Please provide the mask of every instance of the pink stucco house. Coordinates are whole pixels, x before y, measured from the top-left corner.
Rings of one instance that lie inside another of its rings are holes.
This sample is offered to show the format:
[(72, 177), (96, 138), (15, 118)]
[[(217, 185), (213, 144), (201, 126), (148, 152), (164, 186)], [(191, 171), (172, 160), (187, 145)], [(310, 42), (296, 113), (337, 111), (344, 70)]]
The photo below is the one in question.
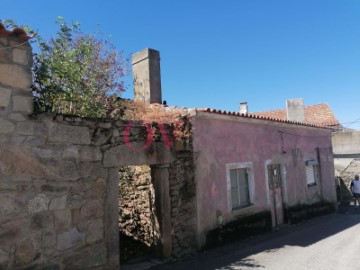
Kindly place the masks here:
[(193, 132), (193, 145), (195, 169), (197, 205), (197, 240), (200, 247), (208, 243), (207, 235), (214, 229), (222, 228), (237, 219), (259, 213), (270, 213), (272, 228), (281, 225), (297, 215), (294, 210), (300, 208), (306, 208), (311, 211), (321, 204), (336, 205), (336, 191), (335, 187), (331, 135), (331, 130), (314, 125), (298, 122), (230, 112), (207, 109), (203, 110), (198, 109), (192, 114)]
[[(192, 124), (191, 149), (193, 157), (194, 179), (190, 179), (196, 188), (193, 200), (187, 200), (190, 205), (188, 209), (196, 209), (196, 213), (189, 214), (195, 225), (194, 240), (199, 248), (257, 232), (274, 228), (286, 223), (294, 223), (307, 218), (333, 211), (337, 206), (331, 135), (332, 131), (328, 126), (339, 125), (325, 105), (314, 108), (305, 108), (302, 99), (287, 100), (287, 109), (275, 114), (248, 114), (247, 103), (240, 103), (240, 112), (231, 112), (209, 109), (189, 109), (165, 106), (165, 111), (180, 112), (188, 116)], [(136, 100), (161, 105), (160, 59), (159, 52), (151, 49), (146, 49), (133, 55), (134, 88)], [(315, 110), (320, 113), (316, 119), (308, 115)]]

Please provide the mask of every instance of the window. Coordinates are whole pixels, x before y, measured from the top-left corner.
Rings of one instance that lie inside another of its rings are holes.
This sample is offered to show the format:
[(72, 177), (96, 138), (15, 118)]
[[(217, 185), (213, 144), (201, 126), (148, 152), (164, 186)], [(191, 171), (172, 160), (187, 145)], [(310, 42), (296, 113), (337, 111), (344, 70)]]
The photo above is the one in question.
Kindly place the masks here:
[(317, 161), (313, 160), (309, 160), (307, 161), (306, 162), (306, 173), (307, 185), (310, 186), (314, 186), (318, 182), (319, 174), (319, 167)]
[(229, 198), (229, 208), (233, 210), (234, 209), (245, 207), (251, 205), (251, 190), (252, 168), (252, 164), (246, 163), (241, 163), (237, 164), (227, 164), (227, 170)]

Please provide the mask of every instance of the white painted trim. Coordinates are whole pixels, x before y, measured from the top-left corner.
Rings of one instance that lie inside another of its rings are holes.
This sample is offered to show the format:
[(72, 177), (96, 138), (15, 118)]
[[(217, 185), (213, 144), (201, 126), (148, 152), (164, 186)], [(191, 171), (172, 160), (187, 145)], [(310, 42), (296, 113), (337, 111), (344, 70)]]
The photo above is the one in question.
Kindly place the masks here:
[(265, 168), (264, 170), (265, 176), (265, 183), (266, 189), (267, 201), (269, 209), (271, 209), (272, 206), (270, 196), (269, 182), (268, 171), (267, 166), (271, 164), (272, 160), (271, 159), (267, 159), (269, 160), (266, 160), (264, 164)]
[(231, 212), (238, 211), (232, 209), (231, 193), (231, 189), (230, 170), (233, 169), (242, 169), (246, 168), (249, 169), (249, 192), (250, 202), (254, 204), (254, 196), (255, 192), (254, 177), (253, 162), (243, 162), (239, 163), (230, 163), (226, 164), (226, 169), (227, 189), (227, 197), (228, 211)]

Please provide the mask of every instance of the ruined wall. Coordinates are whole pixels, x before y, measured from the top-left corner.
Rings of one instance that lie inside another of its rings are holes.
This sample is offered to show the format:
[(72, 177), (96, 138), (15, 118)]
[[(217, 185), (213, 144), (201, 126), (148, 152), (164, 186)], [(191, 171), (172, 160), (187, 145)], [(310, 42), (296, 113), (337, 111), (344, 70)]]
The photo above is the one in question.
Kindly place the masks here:
[[(31, 73), (32, 54), (30, 44), (11, 36), (0, 36), (0, 262), (0, 269), (119, 269), (118, 206), (118, 174), (120, 166), (131, 164), (169, 164), (174, 161), (174, 156), (165, 146), (160, 137), (154, 137), (154, 141), (148, 141), (147, 127), (140, 124), (132, 125), (125, 121), (95, 120), (67, 116), (46, 114), (34, 116), (32, 98), (30, 88), (32, 82)], [(158, 174), (160, 183), (166, 174)], [(147, 143), (151, 143), (146, 150), (141, 147)], [(161, 168), (156, 171), (167, 172)]]
[(120, 194), (119, 209), (119, 228), (122, 233), (149, 246), (153, 245), (159, 237), (159, 233), (154, 204), (155, 202), (155, 193), (151, 178), (151, 171), (149, 166), (145, 165), (139, 166), (129, 166), (121, 167), (119, 171), (119, 190)]
[[(111, 230), (113, 219), (117, 218), (117, 212), (111, 217), (111, 190), (116, 188), (113, 180), (117, 180), (117, 169), (104, 167), (102, 163), (103, 153), (101, 147), (109, 136), (114, 128), (109, 122), (109, 128), (101, 128), (105, 123), (85, 122), (78, 118), (68, 118), (56, 117), (55, 122), (50, 114), (17, 122), (11, 122), (15, 127), (13, 132), (0, 135), (3, 140), (7, 137), (7, 143), (0, 146), (1, 155), (0, 160), (1, 173), (0, 178), (0, 266), (4, 269), (21, 269), (25, 267), (32, 267), (36, 269), (91, 269), (95, 267), (99, 269), (117, 269), (118, 253), (115, 248), (118, 248), (117, 231)], [(111, 247), (111, 238), (115, 239), (116, 246)], [(0, 132), (4, 133), (4, 129), (0, 126)], [(114, 252), (112, 257), (109, 249)]]
[(109, 222), (109, 217), (105, 215), (106, 194), (112, 169), (102, 166), (103, 153), (100, 146), (101, 142), (94, 135), (95, 131), (101, 124), (91, 123), (92, 127), (88, 127), (78, 119), (65, 119), (59, 116), (55, 121), (51, 115), (44, 115), (29, 118), (24, 114), (19, 114), (16, 119), (10, 116), (15, 113), (9, 111), (8, 115), (3, 115), (1, 121), (7, 125), (0, 125), (1, 142), (0, 149), (0, 218), (1, 222), (0, 231), (0, 269), (21, 269), (28, 267), (35, 269), (88, 269), (96, 267), (100, 269), (115, 269), (110, 263), (105, 228)]
[(107, 185), (112, 168), (104, 168), (101, 163), (102, 157), (101, 143), (94, 135), (94, 130), (101, 125), (93, 122), (90, 127), (82, 124), (79, 119), (66, 119), (59, 117), (54, 121), (52, 115), (30, 116), (33, 106), (30, 86), (32, 82), (30, 69), (32, 61), (31, 49), (28, 43), (23, 43), (15, 37), (0, 37), (0, 44), (0, 202), (0, 269), (87, 269), (97, 267), (104, 269), (114, 269), (117, 263), (111, 264), (104, 228), (108, 222), (104, 211)]
[(338, 184), (338, 200), (344, 203), (352, 200), (352, 195), (349, 189), (349, 185), (355, 174), (360, 174), (360, 131), (344, 131), (334, 132), (332, 138), (334, 157), (335, 175), (337, 176)]
[(334, 155), (353, 155), (360, 154), (360, 131), (354, 131), (344, 131), (334, 132), (332, 138), (333, 147)]
[(173, 243), (173, 256), (178, 257), (182, 257), (196, 251), (196, 189), (194, 171), (194, 163), (191, 145), (190, 144), (188, 150), (176, 152), (177, 160), (170, 165), (169, 172), (170, 187), (171, 209), (171, 221), (173, 233), (172, 235)]
[(353, 200), (353, 198), (352, 194), (350, 190), (350, 183), (354, 178), (355, 174), (356, 174), (360, 175), (360, 159), (354, 159), (349, 162), (348, 166), (343, 169), (339, 173), (337, 178), (338, 184), (338, 192), (339, 200), (343, 203)]
[(182, 257), (197, 250), (196, 249), (196, 189), (194, 171), (194, 163), (193, 158), (192, 145), (188, 144), (180, 151), (175, 152), (176, 158), (177, 158), (175, 162), (171, 163), (169, 170), (170, 189), (171, 207), (172, 239), (172, 254), (176, 257)]
[[(196, 250), (196, 198), (192, 147), (191, 142), (177, 141), (172, 144), (171, 150), (174, 154), (174, 161), (169, 164), (169, 191), (171, 214), (171, 226), (172, 248), (171, 255), (175, 257), (182, 257)], [(156, 214), (156, 207), (155, 202), (157, 199), (154, 193), (154, 184), (151, 178), (151, 167), (145, 165), (143, 166), (128, 166), (120, 168), (119, 174), (120, 176), (119, 186), (120, 192), (120, 216), (119, 225), (121, 232), (134, 239), (149, 246), (154, 246), (160, 237), (159, 228), (159, 223)], [(137, 255), (133, 250), (124, 256)], [(135, 249), (137, 247), (136, 243), (132, 243)]]
[(155, 190), (152, 182), (150, 165), (139, 165), (137, 166), (125, 166), (120, 168), (119, 173), (119, 191), (120, 195), (119, 206), (119, 226), (121, 246), (120, 244), (121, 263), (132, 259), (149, 254), (154, 253), (156, 245), (160, 238), (159, 225), (155, 210)]
[[(46, 115), (40, 115), (14, 124), (15, 128), (13, 132), (1, 136), (8, 139), (8, 144), (0, 146), (1, 155), (0, 160), (0, 218), (1, 222), (0, 233), (0, 265), (7, 269), (16, 269), (27, 266), (42, 269), (53, 267), (57, 269), (91, 269), (96, 266), (100, 269), (117, 269), (119, 257), (118, 224), (118, 166), (111, 165), (116, 156), (109, 158), (108, 153), (116, 146), (124, 146), (123, 133), (127, 123), (122, 121), (108, 122), (86, 120), (81, 118)], [(145, 138), (134, 132), (129, 135), (132, 141), (144, 144)], [(145, 223), (150, 213), (140, 213), (138, 222)], [(142, 201), (147, 197), (139, 197)]]
[[(360, 131), (354, 131), (344, 131), (334, 132), (332, 138), (334, 157), (335, 175), (343, 178), (346, 182), (349, 180), (345, 180), (346, 176), (343, 175), (349, 174), (360, 173), (360, 170), (354, 171), (350, 169), (348, 173), (347, 172), (349, 167), (352, 168), (351, 164), (355, 159), (360, 160)], [(354, 176), (352, 175), (350, 178)]]

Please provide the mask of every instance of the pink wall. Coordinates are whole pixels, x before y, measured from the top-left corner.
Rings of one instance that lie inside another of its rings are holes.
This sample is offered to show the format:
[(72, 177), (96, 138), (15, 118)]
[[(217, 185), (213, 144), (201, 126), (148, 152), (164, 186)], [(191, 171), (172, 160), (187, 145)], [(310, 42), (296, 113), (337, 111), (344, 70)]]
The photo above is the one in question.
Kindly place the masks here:
[[(195, 166), (195, 174), (197, 185), (198, 243), (200, 247), (204, 244), (206, 232), (217, 226), (216, 212), (220, 210), (225, 223), (238, 216), (247, 215), (266, 210), (270, 210), (271, 205), (267, 179), (267, 164), (281, 163), (282, 170), (284, 201), (287, 207), (303, 203), (309, 204), (320, 200), (335, 201), (336, 197), (334, 179), (334, 171), (331, 144), (331, 134), (329, 130), (284, 123), (211, 113), (203, 112), (198, 112), (193, 118), (193, 138)], [(253, 195), (252, 206), (233, 211), (229, 205), (228, 200), (226, 169), (226, 164), (252, 162), (253, 168)], [(317, 148), (319, 149), (322, 182), (312, 187), (307, 186), (305, 170), (305, 161), (311, 159), (318, 159)]]

